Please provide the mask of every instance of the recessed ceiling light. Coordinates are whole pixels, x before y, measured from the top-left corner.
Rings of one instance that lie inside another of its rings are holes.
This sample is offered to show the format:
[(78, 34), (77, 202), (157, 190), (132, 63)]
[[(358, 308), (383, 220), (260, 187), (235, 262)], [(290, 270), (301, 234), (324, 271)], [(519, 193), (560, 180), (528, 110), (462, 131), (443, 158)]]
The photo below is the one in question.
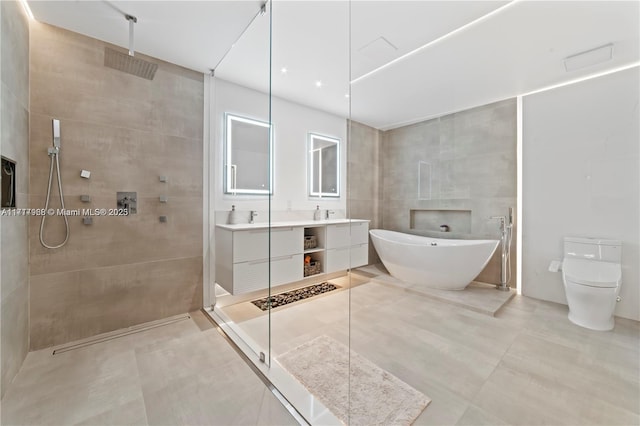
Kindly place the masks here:
[(345, 98), (350, 98), (350, 96), (348, 92), (346, 95), (345, 93)]
[(577, 54), (572, 55), (564, 59), (565, 68), (567, 72), (572, 71), (594, 65), (610, 60), (613, 56), (613, 44), (609, 43)]
[(282, 74), (287, 74), (288, 70), (286, 67), (282, 67), (280, 71), (281, 71)]
[(321, 88), (323, 84), (322, 81), (318, 80), (315, 82), (315, 86), (318, 88)]

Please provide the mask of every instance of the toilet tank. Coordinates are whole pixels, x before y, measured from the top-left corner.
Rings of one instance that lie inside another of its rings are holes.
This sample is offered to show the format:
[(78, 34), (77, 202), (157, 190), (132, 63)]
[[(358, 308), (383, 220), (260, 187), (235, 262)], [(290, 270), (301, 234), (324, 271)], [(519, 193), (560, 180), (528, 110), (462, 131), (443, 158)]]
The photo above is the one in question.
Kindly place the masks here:
[(602, 261), (616, 263), (621, 263), (621, 254), (622, 244), (620, 240), (615, 240), (591, 238), (569, 237), (564, 237), (564, 258), (571, 258)]

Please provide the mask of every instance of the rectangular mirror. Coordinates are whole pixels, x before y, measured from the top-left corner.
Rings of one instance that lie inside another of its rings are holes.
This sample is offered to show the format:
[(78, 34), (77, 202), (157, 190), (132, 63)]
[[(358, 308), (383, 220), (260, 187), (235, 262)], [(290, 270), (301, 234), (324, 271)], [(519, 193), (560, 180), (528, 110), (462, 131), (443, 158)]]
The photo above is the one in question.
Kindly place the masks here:
[(339, 176), (339, 139), (310, 133), (309, 135), (308, 150), (309, 192), (309, 197), (340, 197), (339, 190), (340, 185)]
[(224, 182), (225, 194), (272, 194), (272, 140), (271, 125), (266, 122), (238, 116), (226, 113), (226, 133), (224, 173), (225, 177)]

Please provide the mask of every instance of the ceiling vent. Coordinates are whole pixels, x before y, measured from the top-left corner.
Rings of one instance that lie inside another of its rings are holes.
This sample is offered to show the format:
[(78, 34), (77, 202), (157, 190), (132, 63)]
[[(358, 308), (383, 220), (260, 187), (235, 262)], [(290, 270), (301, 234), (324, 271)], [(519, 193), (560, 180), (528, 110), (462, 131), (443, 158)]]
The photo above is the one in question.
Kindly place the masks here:
[(381, 36), (358, 49), (358, 52), (378, 63), (382, 63), (387, 62), (395, 58), (398, 54), (398, 48), (383, 36)]
[(564, 59), (565, 70), (568, 72), (591, 66), (611, 60), (613, 56), (613, 44), (610, 43), (605, 45), (589, 50), (570, 56)]

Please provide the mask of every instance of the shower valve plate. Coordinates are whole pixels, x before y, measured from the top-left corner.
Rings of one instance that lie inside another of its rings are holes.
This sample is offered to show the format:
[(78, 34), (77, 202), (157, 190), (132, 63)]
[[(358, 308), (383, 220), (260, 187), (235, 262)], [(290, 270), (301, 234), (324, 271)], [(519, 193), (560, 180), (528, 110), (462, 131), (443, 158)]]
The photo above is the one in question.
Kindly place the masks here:
[(128, 215), (137, 213), (137, 192), (117, 192), (117, 209), (126, 209)]

